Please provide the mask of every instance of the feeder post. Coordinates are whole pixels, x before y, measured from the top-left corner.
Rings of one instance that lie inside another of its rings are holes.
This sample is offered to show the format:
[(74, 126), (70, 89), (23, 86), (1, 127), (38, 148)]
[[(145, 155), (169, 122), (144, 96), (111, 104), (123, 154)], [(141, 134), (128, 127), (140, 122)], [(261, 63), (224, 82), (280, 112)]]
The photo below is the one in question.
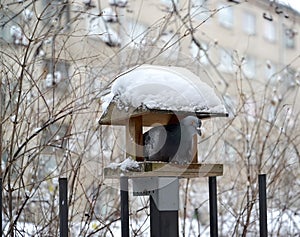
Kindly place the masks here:
[(157, 189), (153, 190), (150, 195), (150, 227), (151, 237), (179, 237), (178, 222), (179, 198), (179, 182), (178, 178), (170, 177), (159, 177), (156, 179), (157, 185)]

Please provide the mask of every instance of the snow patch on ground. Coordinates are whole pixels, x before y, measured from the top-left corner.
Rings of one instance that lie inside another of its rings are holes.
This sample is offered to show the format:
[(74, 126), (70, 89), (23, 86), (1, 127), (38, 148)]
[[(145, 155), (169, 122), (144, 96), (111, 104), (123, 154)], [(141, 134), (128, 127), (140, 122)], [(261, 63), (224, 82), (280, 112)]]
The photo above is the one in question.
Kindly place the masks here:
[[(300, 214), (290, 210), (286, 210), (268, 209), (268, 234), (271, 236), (298, 236), (300, 225)], [(70, 222), (70, 228), (71, 236), (82, 236), (82, 229), (88, 235), (103, 236), (112, 237), (121, 236), (121, 220), (113, 220), (112, 223), (93, 220), (89, 223), (83, 222)], [(184, 230), (186, 237), (202, 236), (206, 237), (210, 236), (210, 230), (208, 224), (202, 224), (195, 218), (186, 218), (186, 226), (183, 231), (183, 220), (180, 216), (179, 221), (179, 232), (181, 236)], [(45, 227), (31, 223), (29, 223), (18, 221), (15, 227), (19, 232), (15, 232), (15, 236), (19, 237), (44, 236)], [(239, 236), (243, 233), (236, 232), (235, 226), (238, 220), (228, 213), (223, 217), (219, 216), (218, 226), (219, 225), (220, 236)], [(132, 235), (146, 237), (150, 236), (150, 218), (141, 217), (137, 219), (130, 219), (130, 231)], [(256, 218), (249, 227), (249, 230), (246, 237), (259, 236), (259, 222)], [(8, 233), (9, 225), (9, 221), (3, 221), (4, 231), (4, 235)]]

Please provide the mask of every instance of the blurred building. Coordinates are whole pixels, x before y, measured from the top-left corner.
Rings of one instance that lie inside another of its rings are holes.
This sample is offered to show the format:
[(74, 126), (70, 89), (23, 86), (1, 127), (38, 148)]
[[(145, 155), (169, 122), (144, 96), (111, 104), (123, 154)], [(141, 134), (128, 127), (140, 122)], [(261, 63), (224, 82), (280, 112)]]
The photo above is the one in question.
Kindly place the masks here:
[[(125, 64), (130, 60), (134, 65), (134, 59), (125, 59), (130, 49), (139, 55), (140, 60), (151, 64), (151, 57), (147, 52), (151, 51), (153, 57), (158, 56), (179, 61), (181, 55), (193, 58), (209, 71), (213, 66), (226, 78), (235, 74), (240, 67), (243, 77), (261, 82), (276, 79), (274, 75), (284, 69), (286, 73), (296, 75), (299, 68), (298, 55), (300, 42), (297, 30), (300, 23), (300, 16), (298, 12), (286, 6), (278, 4), (274, 1), (262, 0), (251, 1), (233, 0), (170, 0), (150, 1), (128, 0), (94, 1), (63, 1), (59, 0), (53, 1), (42, 0), (30, 3), (24, 1), (3, 1), (1, 12), (1, 42), (22, 48), (28, 45), (37, 51), (33, 54), (45, 59), (45, 87), (51, 87), (51, 84), (57, 84), (62, 78), (70, 77), (74, 68), (72, 60), (78, 65), (95, 66), (102, 66), (102, 75), (109, 70), (104, 61), (109, 58), (117, 58), (116, 54), (123, 55), (116, 59), (112, 59), (113, 63)], [(90, 76), (98, 73), (99, 69), (90, 68)], [(58, 58), (57, 62), (52, 62), (51, 59)], [(39, 23), (32, 29), (38, 19)]]

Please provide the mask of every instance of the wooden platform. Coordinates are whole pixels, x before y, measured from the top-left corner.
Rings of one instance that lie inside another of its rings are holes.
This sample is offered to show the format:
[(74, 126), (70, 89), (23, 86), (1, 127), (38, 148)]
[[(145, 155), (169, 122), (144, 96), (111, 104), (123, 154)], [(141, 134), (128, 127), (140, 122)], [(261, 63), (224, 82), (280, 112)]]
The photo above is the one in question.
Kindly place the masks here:
[(114, 179), (119, 178), (123, 176), (130, 178), (139, 177), (168, 177), (191, 178), (203, 177), (216, 176), (223, 176), (223, 164), (205, 164), (195, 163), (187, 165), (180, 165), (171, 163), (157, 162), (137, 162), (139, 167), (127, 169), (122, 169), (119, 167), (108, 167), (104, 168), (104, 178), (109, 179)]

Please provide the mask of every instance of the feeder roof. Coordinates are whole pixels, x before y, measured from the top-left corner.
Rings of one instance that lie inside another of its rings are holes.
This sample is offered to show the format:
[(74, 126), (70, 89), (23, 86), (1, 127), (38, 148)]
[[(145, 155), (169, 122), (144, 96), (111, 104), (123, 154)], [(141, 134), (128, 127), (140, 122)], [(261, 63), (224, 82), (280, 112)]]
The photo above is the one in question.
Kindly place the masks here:
[(201, 118), (228, 116), (224, 106), (211, 87), (205, 83), (196, 75), (185, 68), (169, 66), (171, 67), (148, 65), (142, 65), (133, 68), (121, 74), (117, 78), (112, 84), (110, 93), (102, 98), (103, 103), (102, 105), (103, 113), (100, 119), (99, 123), (108, 125), (113, 124), (119, 125), (126, 124), (129, 117), (134, 117), (143, 116), (143, 126), (150, 126), (155, 123), (168, 124), (174, 114), (180, 119), (189, 115), (194, 115)]

